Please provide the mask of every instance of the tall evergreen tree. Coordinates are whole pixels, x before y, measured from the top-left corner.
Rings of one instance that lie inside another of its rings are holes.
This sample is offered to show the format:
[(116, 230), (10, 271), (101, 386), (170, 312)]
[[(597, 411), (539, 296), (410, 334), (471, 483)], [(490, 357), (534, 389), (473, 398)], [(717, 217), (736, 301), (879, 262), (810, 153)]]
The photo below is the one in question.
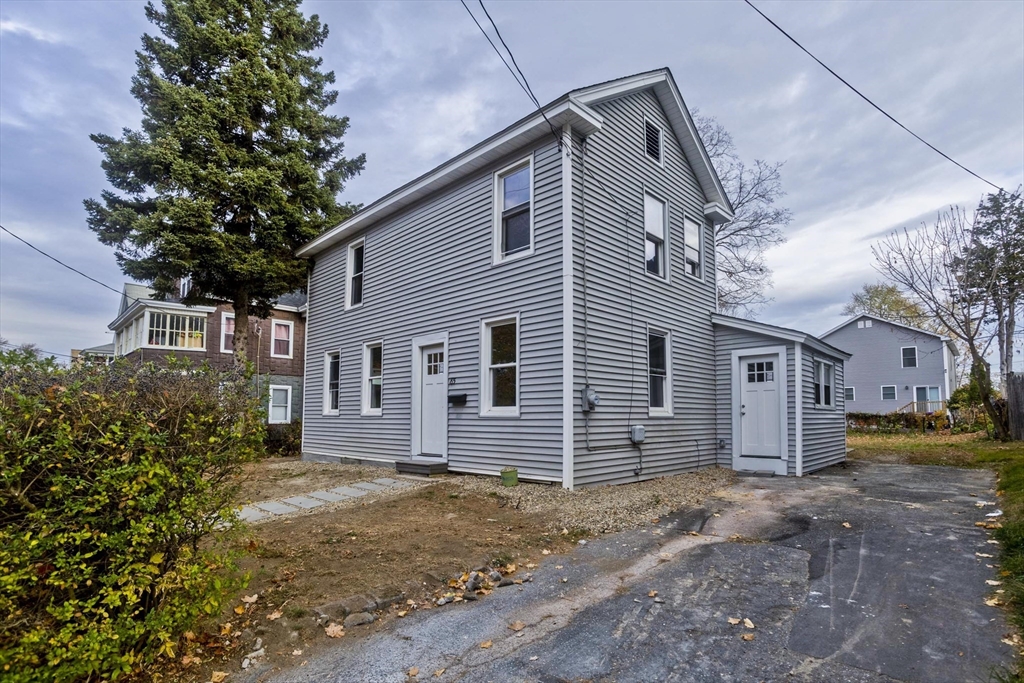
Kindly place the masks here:
[(342, 140), (349, 126), (349, 119), (324, 113), (337, 101), (333, 72), (321, 71), (322, 59), (313, 54), (327, 39), (328, 29), (315, 14), (306, 19), (299, 10), (300, 0), (164, 0), (161, 10), (148, 2), (145, 13), (161, 35), (143, 35), (131, 91), (141, 105), (143, 117), (140, 131), (125, 129), (120, 139), (100, 134), (90, 136), (104, 155), (103, 167), (110, 183), (118, 192), (104, 191), (101, 200), (85, 200), (89, 226), (103, 243), (114, 246), (120, 267), (129, 277), (150, 283), (160, 296), (172, 293), (179, 278), (191, 277), (192, 288), (184, 303), (196, 304), (212, 300), (232, 302), (235, 313), (235, 362), (246, 362), (249, 315), (266, 318), (276, 297), (306, 286), (306, 261), (294, 257), (294, 249), (353, 213), (356, 207), (336, 201), (346, 181), (363, 170), (365, 155), (346, 159)]

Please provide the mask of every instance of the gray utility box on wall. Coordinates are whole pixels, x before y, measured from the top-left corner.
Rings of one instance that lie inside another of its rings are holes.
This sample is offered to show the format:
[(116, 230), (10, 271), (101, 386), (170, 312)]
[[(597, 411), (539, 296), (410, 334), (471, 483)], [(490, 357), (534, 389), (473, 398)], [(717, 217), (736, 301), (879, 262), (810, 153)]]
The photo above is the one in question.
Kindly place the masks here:
[(632, 443), (637, 444), (643, 443), (645, 438), (645, 427), (642, 425), (632, 425), (630, 428), (630, 438)]

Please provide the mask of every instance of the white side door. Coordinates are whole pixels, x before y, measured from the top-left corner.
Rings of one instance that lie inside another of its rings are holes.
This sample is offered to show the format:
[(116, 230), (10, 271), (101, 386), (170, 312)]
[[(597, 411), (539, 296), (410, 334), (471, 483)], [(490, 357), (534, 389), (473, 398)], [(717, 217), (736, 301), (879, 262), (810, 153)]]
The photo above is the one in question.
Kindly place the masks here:
[(780, 386), (784, 378), (777, 355), (740, 357), (740, 407), (741, 457), (782, 458), (780, 426), (781, 393)]
[(445, 344), (421, 347), (420, 370), (419, 417), (420, 451), (418, 455), (442, 457), (445, 453), (447, 421), (447, 380)]

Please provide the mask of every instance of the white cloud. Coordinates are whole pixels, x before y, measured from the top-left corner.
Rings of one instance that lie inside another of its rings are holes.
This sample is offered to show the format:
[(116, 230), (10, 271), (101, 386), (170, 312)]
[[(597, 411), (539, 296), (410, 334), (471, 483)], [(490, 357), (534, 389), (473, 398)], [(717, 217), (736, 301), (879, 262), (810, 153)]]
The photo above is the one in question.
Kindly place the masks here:
[(56, 44), (64, 42), (64, 39), (59, 35), (53, 32), (40, 29), (22, 21), (11, 19), (0, 19), (0, 35), (7, 33), (15, 35), (23, 35), (44, 43)]

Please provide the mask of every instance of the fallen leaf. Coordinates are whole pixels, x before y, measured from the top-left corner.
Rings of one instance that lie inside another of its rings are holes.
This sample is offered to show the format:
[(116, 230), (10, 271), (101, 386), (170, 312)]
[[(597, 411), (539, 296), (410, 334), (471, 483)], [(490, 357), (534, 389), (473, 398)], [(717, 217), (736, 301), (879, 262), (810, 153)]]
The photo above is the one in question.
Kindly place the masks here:
[(190, 642), (195, 640), (195, 634), (191, 631), (186, 631), (183, 635), (186, 640)]
[(529, 562), (524, 565), (527, 569), (532, 569), (537, 567), (536, 563)]
[(278, 619), (283, 616), (281, 611), (274, 611), (266, 616), (266, 620), (273, 621)]
[(750, 633), (745, 633), (740, 637), (745, 641), (750, 641), (754, 640), (755, 636), (754, 634)]
[(1002, 582), (997, 580), (986, 580), (986, 584), (987, 584), (991, 586), (997, 586), (1002, 585)]
[(556, 564), (555, 569), (562, 569), (563, 567), (563, 565), (557, 565)]
[(446, 670), (447, 669), (442, 668), (434, 671), (434, 676), (435, 678), (439, 678), (443, 675)]
[(998, 545), (999, 543), (999, 541), (995, 540), (988, 540), (987, 543), (990, 544)]
[(651, 521), (653, 524), (657, 524), (660, 522), (660, 518), (652, 518)]
[(989, 558), (993, 557), (993, 555), (985, 553), (983, 553), (975, 552), (976, 556), (985, 558)]
[(328, 637), (335, 638), (343, 637), (345, 634), (342, 625), (335, 623), (330, 623), (325, 629), (325, 633)]
[(397, 613), (400, 618), (401, 618), (405, 617), (408, 613), (408, 611), (404, 610), (402, 610)]
[(727, 619), (728, 623), (732, 625), (737, 625), (741, 623), (741, 619), (733, 617), (731, 617)]
[(229, 635), (232, 630), (232, 623), (228, 622), (221, 625), (220, 635)]
[(491, 640), (488, 640), (481, 643), (480, 646), (481, 649), (489, 649), (492, 645), (493, 644)]
[(419, 668), (415, 666), (414, 666), (409, 669), (408, 674), (411, 677), (415, 677), (419, 675)]
[(301, 656), (303, 652), (301, 649), (296, 649), (291, 652), (292, 656)]
[(687, 533), (691, 536), (695, 536), (699, 537), (700, 535), (700, 533), (696, 531), (690, 531)]
[(984, 601), (987, 606), (995, 607), (1003, 604), (1002, 600), (996, 597), (987, 599)]
[(221, 671), (214, 671), (211, 675), (211, 683), (221, 683), (228, 677), (229, 673)]
[(673, 557), (672, 553), (663, 552), (659, 553), (659, 559), (669, 560), (673, 558)]
[(743, 623), (745, 627), (750, 629), (754, 629), (755, 627), (754, 623), (748, 618), (744, 618)]
[(550, 555), (550, 550), (546, 549), (543, 549), (541, 552), (542, 555)]
[(529, 659), (529, 661), (536, 661), (538, 658), (538, 656), (531, 656)]
[(658, 591), (656, 590), (652, 590), (648, 592), (648, 597), (653, 598), (657, 596), (658, 595)]
[(523, 622), (518, 620), (508, 625), (510, 629), (517, 632), (523, 630), (527, 625)]
[(182, 656), (181, 662), (184, 667), (188, 667), (194, 664), (200, 664), (202, 660), (198, 657), (194, 657), (189, 655)]
[(845, 528), (851, 528), (851, 524), (847, 522), (843, 522), (842, 525)]
[(245, 610), (245, 608), (243, 605), (239, 605), (234, 608), (234, 612), (239, 615), (244, 614)]
[(986, 525), (986, 523), (982, 521), (978, 521), (980, 522), (976, 522), (973, 524), (977, 527), (985, 527)]
[(510, 574), (515, 573), (517, 569), (517, 565), (515, 563), (511, 563), (507, 565), (505, 569), (505, 573)]
[(241, 599), (243, 603), (248, 604), (254, 604), (258, 599), (258, 594), (254, 594), (250, 596), (243, 596)]

